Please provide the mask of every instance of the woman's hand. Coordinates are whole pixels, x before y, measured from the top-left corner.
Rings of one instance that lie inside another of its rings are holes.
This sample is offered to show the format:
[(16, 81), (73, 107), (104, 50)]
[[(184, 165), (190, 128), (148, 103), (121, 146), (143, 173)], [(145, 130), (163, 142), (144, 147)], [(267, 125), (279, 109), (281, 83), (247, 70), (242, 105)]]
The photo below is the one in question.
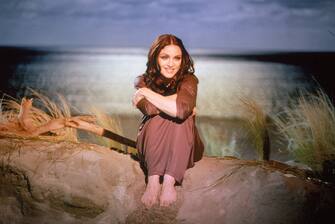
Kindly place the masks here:
[(144, 98), (154, 105), (157, 109), (173, 117), (176, 117), (176, 113), (177, 109), (176, 106), (176, 102), (177, 94), (176, 94), (169, 96), (164, 96), (157, 93), (153, 91), (148, 88), (144, 87), (137, 90), (134, 95), (133, 100), (133, 104), (135, 105), (143, 98)]
[(144, 90), (142, 90), (147, 88), (141, 88), (137, 90), (134, 94), (132, 100), (133, 105), (136, 106), (140, 100), (141, 100), (145, 97), (144, 96), (143, 94)]
[(192, 116), (195, 116), (196, 114), (196, 107), (193, 108)]

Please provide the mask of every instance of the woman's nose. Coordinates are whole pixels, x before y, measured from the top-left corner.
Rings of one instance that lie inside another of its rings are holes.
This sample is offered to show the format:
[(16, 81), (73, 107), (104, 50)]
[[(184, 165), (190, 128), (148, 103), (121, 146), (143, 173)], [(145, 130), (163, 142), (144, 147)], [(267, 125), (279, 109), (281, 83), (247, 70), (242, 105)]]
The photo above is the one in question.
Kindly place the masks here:
[(170, 59), (168, 61), (168, 66), (173, 66), (173, 61), (174, 60)]

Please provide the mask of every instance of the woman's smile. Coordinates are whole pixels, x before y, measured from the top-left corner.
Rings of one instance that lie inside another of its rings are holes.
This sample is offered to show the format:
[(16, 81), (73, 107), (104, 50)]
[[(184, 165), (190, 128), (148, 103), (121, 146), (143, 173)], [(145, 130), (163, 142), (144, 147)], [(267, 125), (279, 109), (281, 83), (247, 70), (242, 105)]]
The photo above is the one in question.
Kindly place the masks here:
[(174, 75), (176, 73), (174, 71), (176, 70), (172, 68), (165, 68), (163, 69), (167, 71), (165, 72), (171, 75)]
[(181, 67), (182, 55), (181, 49), (176, 45), (166, 45), (160, 52), (158, 56), (158, 62), (160, 70), (160, 72), (163, 76), (167, 78), (171, 78), (174, 77)]

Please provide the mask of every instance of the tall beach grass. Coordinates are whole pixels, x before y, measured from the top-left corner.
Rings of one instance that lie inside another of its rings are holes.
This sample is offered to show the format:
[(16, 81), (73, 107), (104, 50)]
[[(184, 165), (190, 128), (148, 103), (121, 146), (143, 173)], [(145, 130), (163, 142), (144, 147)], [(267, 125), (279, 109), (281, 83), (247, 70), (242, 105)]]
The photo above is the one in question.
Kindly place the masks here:
[[(62, 95), (57, 95), (58, 103), (55, 102), (49, 98), (47, 96), (32, 89), (29, 89), (34, 100), (35, 106), (32, 106), (29, 112), (29, 116), (31, 117), (33, 125), (36, 126), (40, 126), (45, 124), (53, 119), (70, 117), (71, 113), (70, 106)], [(9, 134), (12, 132), (12, 135), (16, 135), (14, 129), (17, 128), (17, 119), (20, 109), (20, 101), (14, 98), (7, 95), (4, 95), (1, 100), (0, 108), (0, 121), (2, 125), (7, 125)], [(65, 140), (67, 141), (78, 142), (77, 134), (77, 130), (70, 128), (65, 128), (57, 130), (51, 132), (51, 135), (40, 135), (33, 138), (36, 138), (50, 140), (61, 141)], [(6, 134), (5, 132), (1, 132), (2, 135)]]
[(296, 102), (292, 103), (290, 107), (285, 108), (281, 113), (274, 117), (274, 121), (280, 132), (288, 144), (288, 150), (294, 156), (297, 161), (307, 165), (317, 172), (321, 172), (324, 161), (335, 159), (335, 109), (330, 99), (325, 92), (320, 89), (315, 94), (303, 92), (300, 93)]
[(258, 103), (254, 100), (250, 98), (245, 96), (239, 97), (242, 108), (245, 112), (245, 118), (246, 128), (249, 133), (251, 142), (256, 150), (257, 155), (259, 160), (269, 160), (270, 154), (270, 145), (269, 130), (268, 132), (269, 126), (269, 121), (268, 123), (269, 118), (263, 107)]
[[(82, 137), (77, 133), (77, 129), (73, 128), (67, 128), (67, 127), (53, 131), (48, 134), (40, 135), (32, 137), (24, 133), (18, 122), (18, 117), (20, 110), (20, 100), (4, 94), (0, 102), (0, 135), (11, 137), (27, 137), (35, 139), (41, 139), (53, 141), (68, 141), (75, 142), (91, 140), (95, 143), (126, 153), (136, 154), (137, 150), (130, 147), (129, 148), (113, 140), (96, 135), (88, 132)], [(31, 118), (32, 122), (35, 127), (43, 125), (49, 122), (50, 120), (60, 118), (71, 118), (71, 107), (62, 95), (57, 94), (57, 103), (45, 95), (32, 89), (27, 89), (32, 93), (30, 94), (33, 99), (33, 105), (29, 112), (29, 117)], [(116, 133), (123, 136), (120, 120), (118, 116), (110, 116), (93, 106), (90, 106), (89, 112), (95, 116), (97, 125)], [(88, 135), (90, 139), (85, 139)]]

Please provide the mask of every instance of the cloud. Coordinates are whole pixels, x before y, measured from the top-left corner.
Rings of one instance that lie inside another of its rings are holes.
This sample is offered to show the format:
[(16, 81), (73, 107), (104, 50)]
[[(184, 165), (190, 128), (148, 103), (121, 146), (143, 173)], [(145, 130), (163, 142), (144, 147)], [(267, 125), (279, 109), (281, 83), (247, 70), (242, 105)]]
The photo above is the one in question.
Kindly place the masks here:
[(123, 20), (126, 19), (133, 19), (158, 18), (163, 17), (172, 19), (182, 17), (186, 14), (196, 14), (206, 2), (200, 1), (194, 1), (186, 0), (182, 1), (150, 0), (143, 0), (139, 1), (133, 0), (116, 0), (112, 1), (104, 0), (75, 0), (71, 1), (63, 0), (52, 1), (48, 0), (12, 0), (7, 3), (0, 3), (0, 17), (21, 18), (39, 18), (58, 17), (81, 18), (117, 19)]
[(308, 47), (312, 41), (316, 48), (318, 43), (334, 45), (333, 37), (329, 34), (329, 30), (334, 32), (333, 28), (335, 24), (335, 1), (331, 0), (231, 0), (132, 0), (59, 0), (55, 1), (49, 0), (13, 0), (9, 1), (0, 1), (0, 28), (5, 31), (0, 34), (0, 43), (26, 42), (37, 43), (78, 43), (82, 44), (89, 43), (114, 44), (125, 43), (146, 43), (152, 40), (159, 33), (174, 33), (184, 38), (195, 46), (205, 45), (218, 46), (233, 45), (260, 46), (267, 42), (269, 46), (273, 46), (272, 39), (281, 46), (287, 45), (291, 46), (295, 37), (295, 43), (305, 43)]
[(319, 1), (313, 0), (246, 0), (247, 3), (254, 4), (262, 5), (270, 4), (274, 3), (289, 9), (324, 9), (330, 6), (334, 6), (334, 1), (332, 0), (317, 0)]
[(335, 2), (332, 0), (323, 0), (319, 1), (311, 0), (233, 0), (229, 1), (211, 0), (140, 0), (115, 0), (111, 1), (107, 0), (59, 0), (55, 1), (45, 0), (12, 0), (5, 3), (0, 3), (0, 17), (15, 19), (38, 19), (57, 18), (84, 19), (91, 19), (115, 21), (123, 22), (136, 20), (145, 22), (164, 21), (167, 23), (172, 23), (182, 21), (211, 23), (248, 22), (263, 20), (284, 20), (294, 17), (294, 20), (314, 18), (318, 18), (320, 22), (325, 22), (330, 23), (335, 15)]
[(280, 12), (288, 16), (305, 19), (312, 18), (317, 22), (322, 22), (325, 17), (335, 17), (335, 2), (332, 0), (321, 0), (317, 1), (313, 0), (244, 0), (245, 3), (264, 10), (265, 9), (275, 8), (275, 11)]

